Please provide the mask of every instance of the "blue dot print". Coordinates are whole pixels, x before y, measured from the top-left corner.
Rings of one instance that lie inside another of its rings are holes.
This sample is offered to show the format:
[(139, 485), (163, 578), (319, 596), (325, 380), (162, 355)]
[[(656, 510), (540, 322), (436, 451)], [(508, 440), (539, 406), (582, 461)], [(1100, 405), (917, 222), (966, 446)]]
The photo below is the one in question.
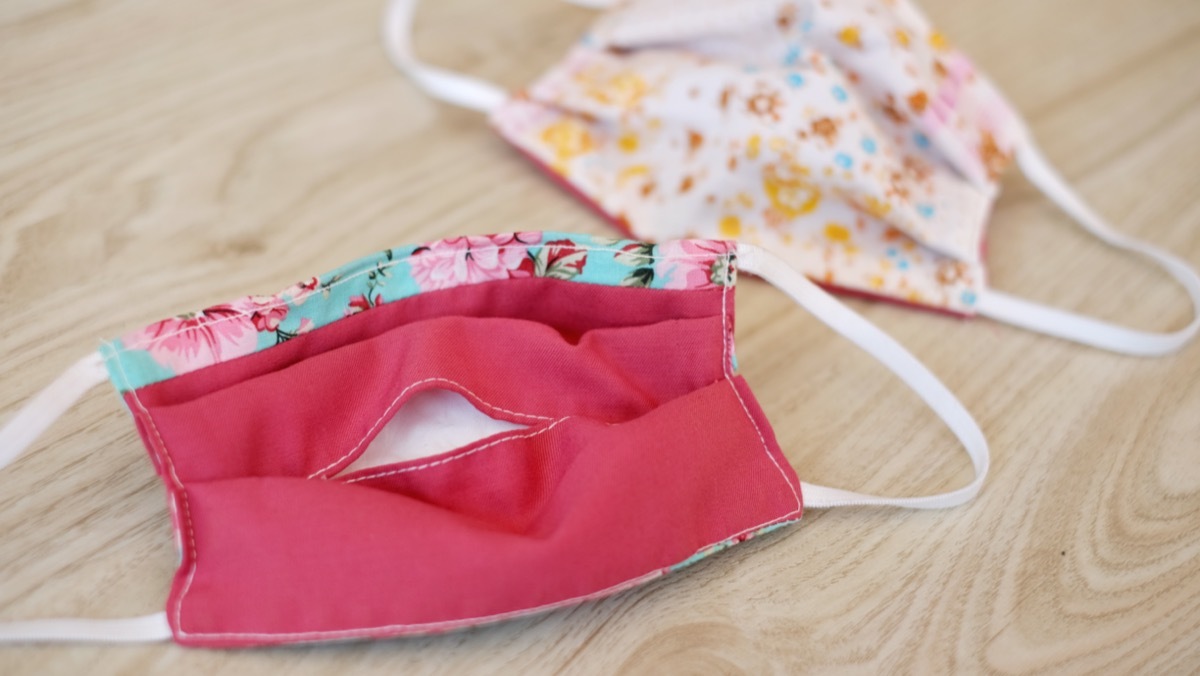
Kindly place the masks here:
[(933, 206), (929, 204), (923, 203), (917, 205), (916, 208), (919, 214), (923, 217), (928, 219), (933, 217), (935, 210)]
[(877, 147), (875, 141), (871, 138), (864, 138), (861, 143), (861, 146), (864, 151), (869, 154), (875, 154)]
[(784, 64), (787, 66), (794, 66), (799, 60), (801, 55), (801, 51), (799, 47), (794, 46), (790, 47), (785, 57)]
[(961, 300), (964, 304), (969, 305), (974, 305), (977, 299), (975, 292), (968, 290), (964, 290), (961, 295)]
[(897, 264), (898, 269), (903, 270), (907, 270), (909, 267), (909, 262), (906, 260), (900, 260)]
[(791, 87), (796, 88), (803, 86), (804, 82), (803, 76), (798, 73), (792, 73), (787, 76), (787, 82)]
[(845, 153), (836, 153), (834, 160), (835, 164), (839, 167), (846, 170), (850, 169), (853, 165), (853, 161), (851, 157)]
[(919, 148), (925, 149), (930, 146), (930, 141), (927, 136), (920, 132), (916, 132), (913, 137), (914, 141)]
[(898, 250), (893, 247), (888, 248), (886, 253), (888, 257), (894, 257), (898, 256)]
[(835, 99), (840, 102), (844, 102), (847, 100), (848, 96), (845, 90), (840, 86), (834, 86), (832, 89), (832, 94)]

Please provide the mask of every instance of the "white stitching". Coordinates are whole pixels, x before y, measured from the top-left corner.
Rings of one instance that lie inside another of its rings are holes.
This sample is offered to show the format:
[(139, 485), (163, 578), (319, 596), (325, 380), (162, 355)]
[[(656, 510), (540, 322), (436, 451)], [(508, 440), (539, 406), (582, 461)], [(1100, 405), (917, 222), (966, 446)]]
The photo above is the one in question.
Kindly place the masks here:
[(722, 295), (721, 315), (722, 319), (722, 371), (728, 380), (732, 375), (731, 368), (731, 343), (730, 332), (728, 326), (727, 299), (730, 286), (730, 266), (732, 263), (731, 257), (726, 255), (726, 282)]
[(798, 490), (788, 477), (774, 456), (770, 451), (766, 443), (765, 438), (758, 424), (751, 415), (745, 402), (731, 379), (725, 380), (728, 382), (740, 404), (748, 419), (754, 428), (759, 438), (768, 457), (774, 465), (796, 499), (797, 511), (802, 510), (802, 502)]
[[(406, 624), (394, 624), (363, 628), (306, 632), (267, 633), (259, 632), (226, 632), (191, 634), (180, 632), (184, 635), (211, 638), (283, 639), (314, 640), (363, 637), (382, 637), (393, 631), (435, 631), (441, 629), (452, 629), (522, 617), (600, 598), (629, 589), (669, 573), (679, 563), (657, 569), (624, 582), (593, 592), (539, 606), (483, 616), (434, 622)], [(680, 562), (686, 561), (723, 543), (772, 526), (789, 522), (796, 511), (746, 529), (698, 549), (690, 556)]]
[(462, 394), (466, 394), (475, 400), (477, 404), (498, 412), (518, 417), (528, 418), (542, 421), (551, 420), (552, 417), (520, 413), (489, 404), (469, 389), (457, 382), (446, 378), (432, 377), (411, 383), (397, 395), (354, 447), (340, 457), (324, 467), (308, 475), (307, 479), (313, 479), (335, 467), (359, 450), (362, 446), (395, 410), (396, 407), (410, 390), (420, 385), (432, 382), (442, 382), (459, 388)]
[[(239, 311), (205, 323), (206, 328), (225, 322), (250, 316), (265, 309), (270, 309), (292, 305), (315, 294), (323, 292), (379, 269), (389, 268), (407, 261), (417, 254), (411, 254), (407, 257), (375, 265), (340, 279), (326, 286), (293, 297), (288, 301), (280, 301), (275, 303), (262, 305), (251, 311)], [(599, 252), (623, 253), (623, 249), (592, 247), (586, 245), (569, 247), (562, 245), (547, 245), (504, 245), (497, 247), (529, 250), (534, 248), (555, 250), (562, 249), (585, 250), (592, 253)], [(144, 350), (157, 343), (190, 330), (186, 328), (158, 335), (148, 341), (130, 345), (124, 345), (118, 350), (114, 348), (114, 352), (126, 352), (134, 350)], [(637, 254), (642, 258), (655, 261), (660, 260), (681, 260), (711, 258), (713, 254), (684, 254), (663, 256), (658, 254)], [(451, 256), (463, 253), (459, 250), (423, 253), (422, 256)], [(459, 284), (451, 289), (472, 284)]]
[(325, 638), (352, 638), (364, 636), (376, 636), (373, 632), (410, 629), (433, 631), (440, 629), (451, 629), (466, 623), (483, 623), (514, 618), (535, 612), (546, 611), (622, 591), (666, 574), (665, 570), (659, 569), (599, 591), (548, 604), (529, 610), (513, 611), (463, 620), (457, 620), (410, 624), (396, 624), (377, 627), (307, 632), (277, 633), (207, 633), (190, 635), (217, 638), (279, 638), (283, 637), (303, 640), (310, 639), (319, 640)]
[[(770, 450), (766, 442), (765, 437), (756, 421), (750, 413), (748, 407), (734, 384), (731, 364), (734, 346), (732, 331), (725, 328), (728, 315), (726, 309), (726, 299), (732, 284), (726, 283), (722, 299), (723, 362), (727, 380), (745, 414), (758, 436), (765, 452), (781, 476), (796, 499), (797, 511), (802, 510), (802, 502), (798, 489), (788, 477)], [(728, 260), (727, 265), (727, 283), (732, 273), (732, 260)]]
[[(184, 516), (187, 524), (190, 561), (189, 571), (185, 584), (175, 605), (175, 627), (180, 636), (189, 635), (183, 630), (181, 617), (183, 600), (189, 591), (197, 569), (197, 550), (188, 494), (177, 474), (167, 445), (151, 413), (140, 400), (137, 390), (129, 390), (136, 405), (145, 415), (161, 448), (161, 454), (182, 499)], [(128, 384), (128, 376), (124, 369), (121, 359), (114, 354), (113, 358), (116, 362), (124, 381)]]
[[(180, 491), (185, 489), (175, 470), (174, 465), (167, 451), (166, 443), (148, 410), (141, 402), (135, 390), (130, 390), (140, 410), (146, 414), (147, 419), (163, 453), (159, 454), (164, 456), (164, 463), (170, 474), (173, 483)], [(119, 357), (114, 356), (110, 359), (115, 362), (123, 380), (127, 387), (129, 383), (128, 375), (124, 368), (122, 361)], [(106, 361), (111, 358), (106, 357)]]
[(546, 427), (526, 434), (515, 436), (508, 436), (494, 440), (482, 446), (468, 450), (459, 454), (433, 461), (417, 466), (400, 468), (354, 478), (346, 480), (345, 483), (353, 483), (370, 479), (383, 477), (420, 470), (444, 464), (467, 457), (491, 447), (508, 442), (532, 438), (548, 432), (561, 423), (567, 420), (572, 416), (566, 416), (556, 420)]

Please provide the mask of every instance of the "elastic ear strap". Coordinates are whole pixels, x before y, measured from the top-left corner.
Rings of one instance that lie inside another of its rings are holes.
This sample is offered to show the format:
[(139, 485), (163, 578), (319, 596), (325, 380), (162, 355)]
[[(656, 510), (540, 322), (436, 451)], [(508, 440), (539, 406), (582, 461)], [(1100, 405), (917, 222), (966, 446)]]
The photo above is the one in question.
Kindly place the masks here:
[(1085, 230), (1111, 246), (1143, 255), (1160, 266), (1184, 287), (1191, 299), (1194, 317), (1187, 326), (1174, 332), (1160, 333), (1139, 331), (1029, 301), (991, 290), (981, 293), (976, 307), (979, 313), (1017, 326), (1111, 351), (1138, 356), (1160, 356), (1179, 349), (1193, 339), (1200, 327), (1200, 276), (1182, 260), (1154, 246), (1115, 231), (1078, 196), (1052, 167), (1032, 142), (1028, 141), (1017, 150), (1016, 159), (1026, 177)]
[(103, 360), (99, 353), (92, 353), (76, 362), (50, 384), (37, 394), (0, 429), (0, 469), (6, 467), (22, 453), (56, 420), (89, 390), (108, 379)]
[(956, 506), (971, 500), (980, 490), (989, 468), (989, 451), (986, 439), (971, 415), (951, 392), (919, 361), (888, 335), (822, 290), (781, 259), (758, 247), (746, 244), (738, 244), (740, 269), (759, 276), (784, 292), (818, 319), (878, 360), (914, 391), (945, 423), (958, 439), (971, 459), (976, 477), (968, 485), (949, 492), (922, 497), (883, 497), (805, 483), (801, 483), (805, 507), (824, 508), (855, 505), (879, 505), (918, 509), (936, 509)]
[(123, 643), (159, 641), (170, 639), (172, 634), (164, 611), (142, 616), (118, 619), (48, 619), (0, 623), (0, 643), (57, 642), (90, 642)]
[(382, 27), (382, 37), (387, 54), (394, 65), (409, 76), (415, 83), (433, 97), (458, 106), (487, 113), (499, 106), (507, 99), (507, 93), (503, 88), (481, 79), (471, 77), (423, 63), (414, 54), (411, 41), (416, 0), (391, 0), (387, 7)]
[[(92, 353), (77, 362), (35, 396), (0, 429), (0, 470), (12, 463), (57, 419), (88, 391), (108, 378), (101, 355)], [(164, 612), (151, 615), (124, 619), (48, 619), (24, 621), (0, 622), (0, 643), (56, 641), (84, 641), (123, 642), (161, 640), (171, 636)]]

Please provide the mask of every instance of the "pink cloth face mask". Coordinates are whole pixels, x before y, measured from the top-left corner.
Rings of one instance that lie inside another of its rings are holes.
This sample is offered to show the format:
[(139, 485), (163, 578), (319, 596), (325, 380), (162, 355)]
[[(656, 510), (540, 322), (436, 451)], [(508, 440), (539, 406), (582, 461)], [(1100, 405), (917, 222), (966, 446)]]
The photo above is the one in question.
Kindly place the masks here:
[[(614, 6), (561, 62), (525, 90), (511, 96), (496, 86), (419, 63), (409, 45), (414, 0), (393, 0), (383, 31), (391, 59), (430, 95), (487, 113), (494, 128), (519, 150), (632, 237), (654, 241), (684, 237), (729, 238), (764, 246), (827, 288), (965, 316), (977, 314), (1112, 351), (1155, 356), (1180, 348), (1200, 330), (1200, 314), (1178, 332), (1160, 334), (1136, 331), (1012, 297), (987, 287), (983, 251), (986, 223), (1005, 167), (1014, 159), (1029, 179), (1091, 234), (1116, 247), (1139, 253), (1161, 266), (1185, 287), (1195, 307), (1200, 306), (1200, 281), (1189, 265), (1168, 253), (1114, 231), (1076, 195), (1040, 154), (1024, 124), (996, 88), (906, 0), (635, 0)], [(610, 7), (613, 3), (595, 0), (576, 4)]]
[[(727, 241), (685, 240), (652, 244), (546, 232), (460, 238), (389, 250), (267, 296), (253, 296), (153, 324), (112, 341), (67, 371), (0, 429), (0, 468), (9, 463), (85, 391), (110, 379), (131, 413), (167, 494), (181, 559), (164, 612), (125, 620), (42, 620), (0, 623), (0, 642), (63, 640), (128, 641), (172, 639), (190, 646), (220, 647), (378, 638), (449, 631), (581, 603), (643, 583), (801, 517), (801, 509), (871, 504), (928, 509), (959, 505), (977, 494), (988, 468), (988, 444), (970, 415), (936, 378), (894, 341), (763, 249)], [(733, 289), (739, 269), (759, 275), (882, 363), (917, 392), (954, 432), (971, 458), (976, 478), (962, 489), (926, 497), (888, 499), (799, 482), (747, 384), (735, 370)]]

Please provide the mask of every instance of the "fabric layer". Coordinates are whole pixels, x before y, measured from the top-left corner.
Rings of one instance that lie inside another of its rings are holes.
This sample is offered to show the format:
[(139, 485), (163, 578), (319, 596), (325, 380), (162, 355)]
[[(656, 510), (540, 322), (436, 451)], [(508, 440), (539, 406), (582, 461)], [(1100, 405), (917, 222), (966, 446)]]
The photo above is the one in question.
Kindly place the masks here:
[[(626, 589), (801, 517), (801, 487), (748, 388), (732, 368), (734, 249), (724, 243), (692, 242), (667, 246), (595, 244), (581, 251), (584, 271), (597, 260), (633, 281), (609, 285), (535, 274), (464, 283), (384, 302), (271, 346), (123, 392), (138, 429), (168, 489), (182, 556), (167, 606), (167, 621), (180, 644), (212, 647), (338, 640), (439, 632), (543, 611)], [(431, 457), (344, 472), (407, 400), (432, 389), (455, 391), (487, 416), (523, 425)], [(128, 358), (117, 351), (108, 360), (120, 383)], [(334, 294), (307, 301), (336, 305)]]

